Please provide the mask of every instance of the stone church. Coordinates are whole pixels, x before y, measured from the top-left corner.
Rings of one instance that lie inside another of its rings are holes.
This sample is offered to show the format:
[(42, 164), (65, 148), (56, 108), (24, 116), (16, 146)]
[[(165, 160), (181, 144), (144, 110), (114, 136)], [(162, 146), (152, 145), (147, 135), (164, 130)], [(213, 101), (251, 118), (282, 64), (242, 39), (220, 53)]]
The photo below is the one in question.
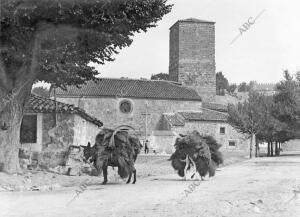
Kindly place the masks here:
[[(149, 139), (152, 149), (160, 152), (171, 153), (176, 136), (181, 133), (186, 133), (195, 129), (204, 134), (213, 136), (223, 144), (223, 148), (235, 150), (246, 150), (249, 142), (245, 137), (234, 130), (227, 122), (226, 106), (218, 105), (216, 94), (215, 57), (215, 22), (193, 19), (178, 20), (170, 29), (169, 81), (101, 78), (98, 82), (91, 81), (80, 88), (69, 86), (66, 91), (60, 89), (56, 90), (56, 99), (61, 102), (73, 105), (82, 109), (88, 114), (102, 121), (105, 127), (115, 128), (120, 126), (127, 125), (134, 129), (135, 133), (139, 135), (142, 140)], [(95, 133), (87, 130), (82, 134), (80, 143), (84, 145), (89, 141), (94, 143)]]

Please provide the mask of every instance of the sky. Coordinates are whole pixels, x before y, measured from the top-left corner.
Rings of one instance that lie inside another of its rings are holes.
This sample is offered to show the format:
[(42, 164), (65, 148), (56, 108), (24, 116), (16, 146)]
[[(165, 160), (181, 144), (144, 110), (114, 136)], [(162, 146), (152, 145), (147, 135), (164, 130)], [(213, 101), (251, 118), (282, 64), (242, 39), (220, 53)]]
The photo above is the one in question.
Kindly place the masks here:
[[(152, 74), (163, 73), (168, 73), (169, 55), (169, 29), (178, 19), (195, 18), (202, 19), (216, 22), (215, 26), (216, 32), (216, 71), (222, 71), (230, 83), (235, 83), (248, 82), (254, 80), (260, 83), (275, 83), (282, 79), (283, 70), (287, 69), (293, 73), (300, 70), (300, 61), (299, 57), (300, 47), (300, 28), (299, 24), (300, 16), (299, 10), (300, 6), (300, 0), (290, 0), (286, 1), (282, 0), (169, 0), (168, 2), (174, 4), (172, 11), (157, 23), (157, 27), (151, 28), (145, 33), (136, 34), (133, 38), (133, 42), (131, 46), (121, 50), (119, 54), (115, 55), (115, 61), (96, 66), (96, 68), (100, 73), (100, 77), (110, 77), (117, 78), (121, 77), (136, 78), (150, 78)], [(250, 27), (249, 29), (241, 34), (239, 29), (250, 19), (252, 21), (258, 14), (261, 14)], [(230, 43), (238, 36), (239, 36), (232, 44)]]

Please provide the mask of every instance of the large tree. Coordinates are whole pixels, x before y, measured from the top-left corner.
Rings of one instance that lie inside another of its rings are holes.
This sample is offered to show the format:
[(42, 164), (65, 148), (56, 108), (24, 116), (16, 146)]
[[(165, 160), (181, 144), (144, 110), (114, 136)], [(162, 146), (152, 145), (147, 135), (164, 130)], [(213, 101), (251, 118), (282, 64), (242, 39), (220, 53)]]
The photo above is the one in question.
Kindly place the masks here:
[(24, 105), (30, 93), (33, 83), (39, 80), (51, 83), (58, 87), (64, 88), (68, 85), (82, 85), (88, 80), (94, 79), (98, 72), (88, 64), (92, 62), (102, 64), (113, 59), (112, 55), (132, 43), (132, 37), (136, 32), (145, 31), (156, 24), (166, 14), (171, 11), (171, 6), (164, 0), (46, 0), (0, 0), (0, 82), (0, 169), (9, 173), (19, 172), (18, 158), (20, 125), (22, 120)]
[(260, 141), (264, 141), (268, 143), (268, 154), (269, 156), (273, 156), (273, 148), (274, 142), (276, 145), (276, 153), (280, 154), (279, 153), (278, 150), (279, 150), (277, 145), (279, 142), (281, 143), (290, 139), (289, 135), (287, 131), (287, 125), (279, 120), (273, 115), (275, 111), (275, 105), (274, 101), (273, 96), (262, 96), (261, 107), (259, 108), (263, 109), (260, 111), (261, 117), (263, 121), (260, 122), (260, 129), (257, 135), (257, 137)]
[(239, 84), (238, 87), (238, 92), (249, 92), (250, 90), (250, 85), (249, 85), (245, 82), (243, 82)]
[(228, 90), (229, 88), (229, 83), (227, 79), (227, 77), (226, 79), (222, 72), (217, 72), (216, 75), (216, 91), (217, 95), (225, 95), (225, 90)]
[(228, 120), (229, 124), (233, 126), (238, 132), (248, 135), (250, 139), (249, 155), (251, 159), (253, 155), (253, 148), (255, 140), (255, 136), (260, 132), (262, 124), (264, 120), (263, 107), (262, 100), (263, 102), (263, 95), (252, 91), (249, 94), (249, 100), (244, 102), (237, 105), (228, 104), (228, 109), (229, 116)]
[(284, 71), (284, 80), (278, 83), (276, 87), (277, 92), (274, 97), (275, 108), (273, 114), (276, 118), (287, 125), (286, 131), (290, 138), (291, 137), (300, 138), (300, 86), (299, 73), (296, 73), (295, 79), (288, 71)]
[(297, 80), (297, 76), (295, 80), (292, 75), (287, 71), (285, 71), (284, 74), (284, 80), (277, 84), (276, 87), (277, 92), (274, 97), (274, 101), (276, 105), (276, 115), (278, 119), (289, 124), (290, 126), (295, 128), (299, 127), (300, 121), (300, 81)]
[(165, 73), (160, 73), (152, 75), (151, 76), (151, 80), (164, 80), (168, 81), (169, 79), (169, 74)]

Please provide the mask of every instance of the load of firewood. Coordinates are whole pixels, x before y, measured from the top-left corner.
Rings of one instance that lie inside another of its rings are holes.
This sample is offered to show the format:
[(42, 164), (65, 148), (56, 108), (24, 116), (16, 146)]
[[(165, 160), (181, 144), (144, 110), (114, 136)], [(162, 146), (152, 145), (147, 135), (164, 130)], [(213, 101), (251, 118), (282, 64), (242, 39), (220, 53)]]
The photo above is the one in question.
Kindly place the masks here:
[(108, 182), (107, 181), (107, 167), (110, 166), (114, 167), (118, 167), (118, 173), (121, 178), (125, 178), (129, 176), (129, 183), (132, 173), (134, 176), (134, 183), (136, 178), (136, 170), (134, 164), (140, 151), (142, 146), (138, 138), (130, 134), (126, 131), (115, 129), (116, 130), (105, 128), (103, 128), (96, 137), (96, 141), (94, 146), (92, 148), (89, 144), (87, 147), (84, 147), (84, 155), (87, 160), (89, 159), (93, 163), (99, 174), (103, 172), (104, 179), (104, 183)]
[(181, 136), (176, 140), (175, 145), (175, 152), (171, 155), (170, 159), (173, 167), (177, 172), (180, 177), (185, 177), (187, 171), (193, 168), (197, 171), (202, 178), (209, 174), (210, 177), (215, 175), (215, 171), (218, 166), (223, 163), (223, 158), (222, 154), (219, 150), (221, 146), (213, 137), (209, 136), (201, 136), (199, 132), (195, 131), (185, 136)]

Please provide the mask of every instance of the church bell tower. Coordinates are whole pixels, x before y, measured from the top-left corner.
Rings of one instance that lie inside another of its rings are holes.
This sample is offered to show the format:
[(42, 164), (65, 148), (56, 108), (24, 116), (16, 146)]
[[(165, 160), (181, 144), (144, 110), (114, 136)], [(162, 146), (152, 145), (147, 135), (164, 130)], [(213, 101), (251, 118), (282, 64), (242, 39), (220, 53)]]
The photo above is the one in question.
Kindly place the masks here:
[(170, 80), (182, 83), (184, 85), (196, 90), (203, 100), (211, 100), (216, 94), (215, 53), (215, 23), (213, 22), (189, 18), (191, 19), (179, 20), (170, 28), (170, 39), (169, 74)]

